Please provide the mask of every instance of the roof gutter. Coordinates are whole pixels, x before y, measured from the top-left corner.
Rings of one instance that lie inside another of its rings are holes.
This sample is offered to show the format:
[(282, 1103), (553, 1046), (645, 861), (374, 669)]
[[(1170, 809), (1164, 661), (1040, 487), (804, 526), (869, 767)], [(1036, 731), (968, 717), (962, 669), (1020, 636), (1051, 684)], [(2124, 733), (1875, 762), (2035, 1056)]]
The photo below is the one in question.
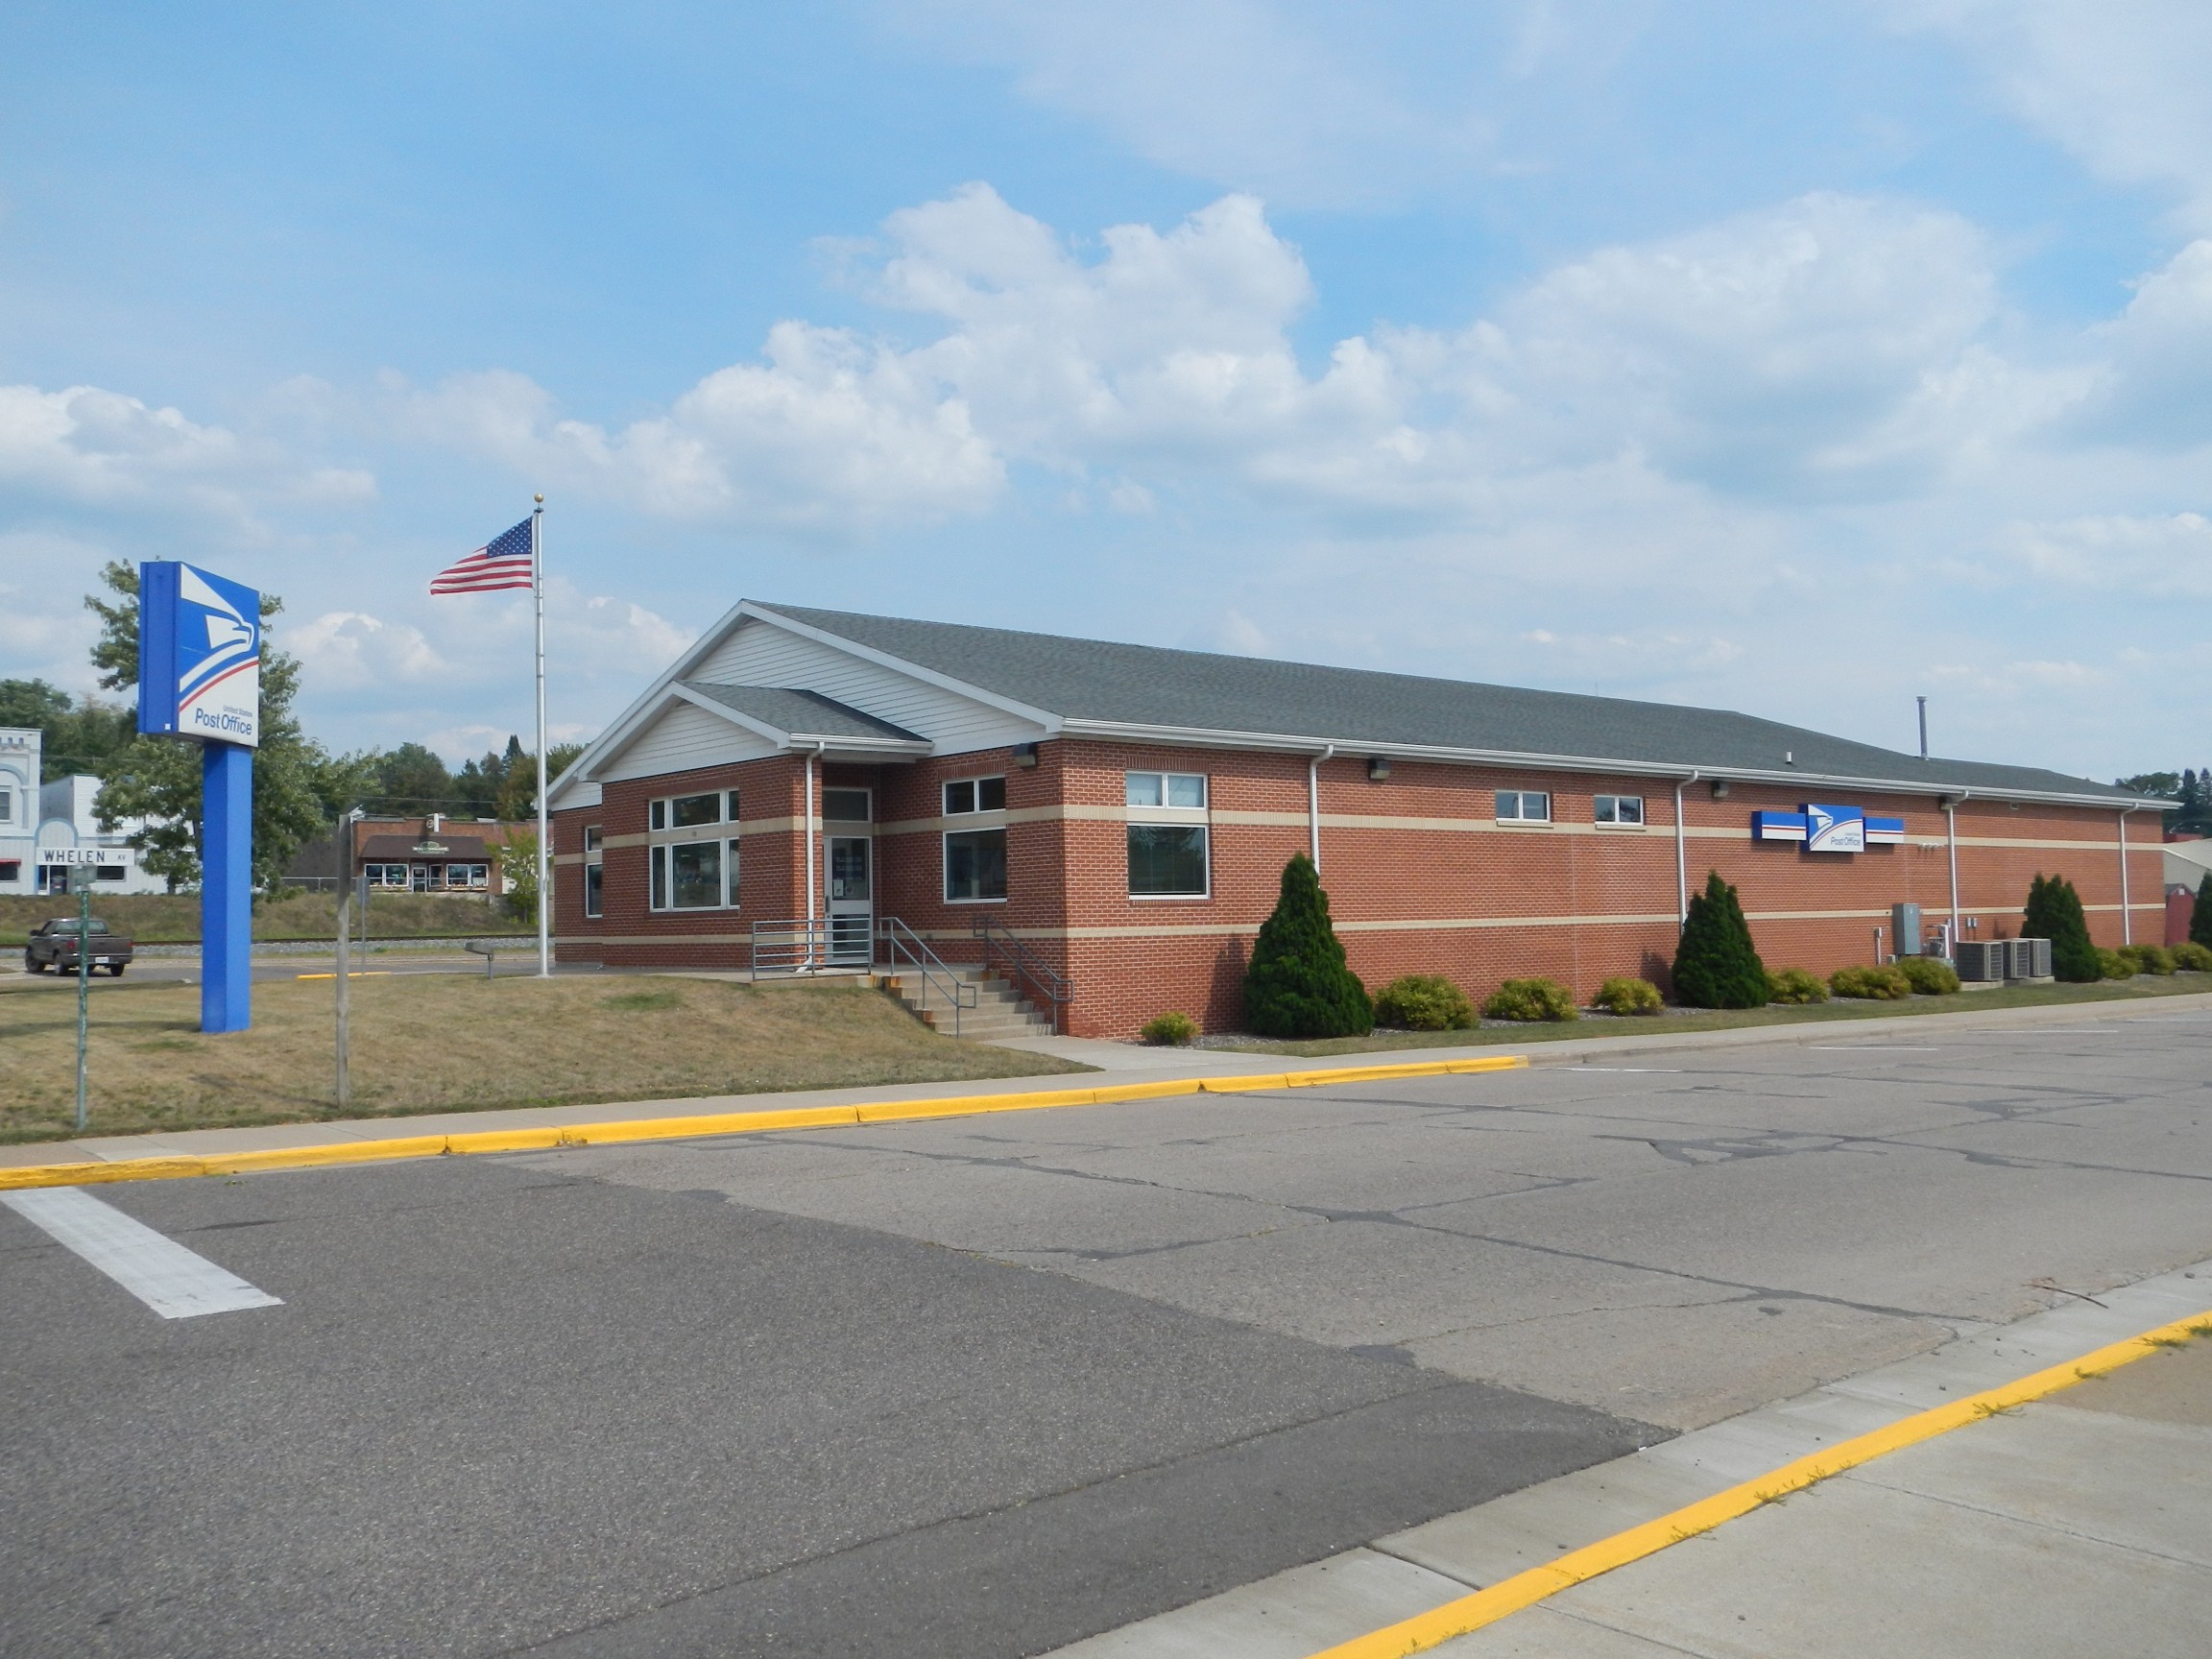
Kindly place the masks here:
[(1686, 829), (1684, 819), (1684, 793), (1687, 786), (1698, 781), (1701, 774), (1694, 768), (1687, 778), (1676, 781), (1674, 788), (1674, 826), (1676, 848), (1678, 901), (1678, 928), (1686, 927), (1688, 907), (1686, 851)]
[(1309, 781), (1310, 854), (1317, 874), (1321, 865), (1320, 822), (1318, 804), (1318, 766), (1322, 761), (1333, 758), (1336, 752), (1335, 746), (1330, 743), (1318, 754), (1309, 758)]
[[(1708, 779), (1803, 785), (1815, 784), (1919, 795), (1965, 794), (1968, 786), (1936, 778), (1898, 779), (1812, 772), (1792, 766), (1770, 768), (1713, 766), (1542, 753), (1380, 742), (1342, 736), (1335, 738), (1209, 729), (1166, 727), (1070, 718), (1061, 727), (1065, 736), (1181, 746), (1311, 753), (1322, 744), (1408, 761), (1502, 767), (1546, 771), (1576, 771), (1643, 778)], [(2127, 804), (2135, 809), (2176, 809), (2176, 804), (2152, 798), (1976, 786), (1971, 791), (1981, 798), (2089, 806), (2110, 810)]]

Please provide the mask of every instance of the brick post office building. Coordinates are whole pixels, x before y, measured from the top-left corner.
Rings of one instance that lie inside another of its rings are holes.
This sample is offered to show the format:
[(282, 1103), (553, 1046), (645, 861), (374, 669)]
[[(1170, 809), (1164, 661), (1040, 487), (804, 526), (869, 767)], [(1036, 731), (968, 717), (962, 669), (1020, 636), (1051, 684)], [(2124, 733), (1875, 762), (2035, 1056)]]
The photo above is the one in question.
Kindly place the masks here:
[(565, 773), (552, 791), (558, 949), (562, 961), (742, 969), (762, 930), (802, 918), (830, 960), (865, 966), (876, 930), (910, 931), (950, 963), (1023, 960), (1059, 988), (1066, 1030), (1118, 1036), (1168, 1008), (1233, 1029), (1245, 960), (1292, 854), (1314, 855), (1353, 967), (1372, 988), (1406, 972), (1444, 974), (1479, 998), (1506, 976), (1550, 975), (1585, 997), (1611, 974), (1665, 979), (1686, 902), (1713, 868), (1737, 886), (1768, 966), (1831, 970), (1871, 960), (1899, 902), (1967, 939), (2013, 936), (2032, 877), (2063, 873), (2079, 888), (2099, 944), (2161, 936), (2160, 802), (2041, 769), (1916, 757), (1738, 713), (746, 602), (719, 620)]

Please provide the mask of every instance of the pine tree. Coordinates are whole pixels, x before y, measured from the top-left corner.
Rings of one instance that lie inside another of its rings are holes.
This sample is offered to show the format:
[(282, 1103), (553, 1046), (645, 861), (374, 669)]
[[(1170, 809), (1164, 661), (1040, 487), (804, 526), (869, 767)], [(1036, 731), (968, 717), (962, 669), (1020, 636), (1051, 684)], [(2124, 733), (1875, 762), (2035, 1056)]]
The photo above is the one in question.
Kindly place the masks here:
[(2033, 878), (2024, 913), (2023, 937), (2048, 937), (2051, 941), (2054, 975), (2060, 981), (2093, 983), (2104, 977), (2097, 951), (2091, 940), (2080, 898), (2072, 883), (2061, 876)]
[(1348, 968), (1344, 949), (1334, 933), (1326, 896), (1311, 859), (1302, 854), (1292, 857), (1284, 870), (1278, 904), (1262, 928), (1243, 983), (1246, 1024), (1256, 1034), (1290, 1040), (1365, 1035), (1373, 1026), (1373, 1006), (1360, 981)]
[(2212, 873), (2208, 873), (2201, 880), (2195, 900), (2188, 936), (2194, 942), (2212, 950)]
[(1712, 870), (1704, 892), (1691, 900), (1673, 965), (1673, 989), (1677, 1000), (1685, 1005), (1711, 1008), (1751, 1008), (1765, 1006), (1769, 995), (1766, 971), (1754, 946), (1736, 890)]

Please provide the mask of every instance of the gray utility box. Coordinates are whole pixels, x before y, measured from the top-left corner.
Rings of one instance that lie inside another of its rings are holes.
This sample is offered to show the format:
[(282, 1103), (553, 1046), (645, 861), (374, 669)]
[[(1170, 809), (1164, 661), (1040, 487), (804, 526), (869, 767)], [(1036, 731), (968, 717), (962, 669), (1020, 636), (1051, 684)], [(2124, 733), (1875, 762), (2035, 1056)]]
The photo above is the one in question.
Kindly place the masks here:
[(1961, 941), (1954, 944), (1954, 962), (1960, 980), (1973, 983), (1998, 983), (2008, 977), (2011, 941)]
[(1922, 953), (1922, 907), (1916, 903), (1905, 902), (1892, 905), (1892, 935), (1895, 952), (1901, 956)]
[(2019, 938), (2004, 942), (2008, 948), (2009, 960), (2005, 977), (2008, 979), (2045, 979), (2053, 976), (2052, 941), (2044, 938)]

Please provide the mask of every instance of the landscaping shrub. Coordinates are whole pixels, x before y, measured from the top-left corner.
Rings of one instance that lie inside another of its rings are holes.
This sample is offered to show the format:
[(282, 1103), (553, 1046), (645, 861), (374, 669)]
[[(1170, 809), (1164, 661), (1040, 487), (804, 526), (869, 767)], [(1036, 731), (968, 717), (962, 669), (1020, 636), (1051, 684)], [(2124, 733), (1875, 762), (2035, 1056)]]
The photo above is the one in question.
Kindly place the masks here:
[(1905, 974), (1897, 966), (1852, 966), (1836, 971), (1829, 978), (1829, 988), (1836, 997), (1867, 999), (1904, 999), (1911, 994), (1911, 986)]
[(2137, 974), (2164, 976), (2172, 974), (2176, 970), (2176, 960), (2172, 952), (2160, 945), (2142, 944), (2123, 947), (2118, 952)]
[(2192, 940), (2173, 947), (2171, 952), (2177, 971), (2199, 973), (2212, 972), (2212, 949)]
[(1569, 988), (1547, 977), (1505, 980), (1484, 1003), (1482, 1013), (1485, 1018), (1530, 1022), (1575, 1021), (1580, 1016)]
[(1347, 966), (1345, 953), (1333, 929), (1326, 896), (1311, 859), (1300, 853), (1285, 865), (1278, 904), (1262, 928), (1242, 983), (1247, 1025), (1256, 1034), (1277, 1038), (1306, 1039), (1366, 1035), (1373, 1027), (1373, 1007), (1361, 983)]
[(1396, 979), (1374, 997), (1374, 1019), (1378, 1024), (1415, 1030), (1440, 1030), (1469, 1028), (1477, 1023), (1477, 1012), (1467, 994), (1451, 980), (1439, 975), (1407, 974)]
[(1188, 1046), (1199, 1033), (1198, 1023), (1185, 1013), (1169, 1011), (1157, 1016), (1145, 1022), (1141, 1029), (1141, 1037), (1144, 1043), (1155, 1046)]
[(2200, 881), (2194, 903), (2189, 930), (2189, 942), (2212, 950), (2212, 874), (2207, 874)]
[(1594, 999), (1594, 1006), (1619, 1016), (1655, 1016), (1662, 1012), (1664, 1004), (1659, 989), (1648, 981), (1638, 977), (1616, 977), (1605, 980)]
[(2073, 885), (2065, 878), (2037, 876), (2033, 878), (2024, 913), (2023, 937), (2046, 937), (2052, 941), (2054, 976), (2060, 981), (2087, 983), (2110, 975), (2101, 972), (2100, 953), (2090, 939), (2080, 902)]
[(2133, 977), (2135, 971), (2134, 965), (2118, 951), (2092, 947), (2099, 968), (2099, 977), (2103, 979), (2123, 980)]
[(1939, 957), (1917, 955), (1901, 958), (1898, 966), (1913, 992), (1922, 995), (1948, 995), (1960, 992), (1961, 981), (1950, 962)]
[(1755, 949), (1736, 891), (1712, 871), (1704, 893), (1692, 899), (1673, 964), (1673, 988), (1676, 1000), (1685, 1005), (1709, 1008), (1753, 1008), (1765, 1005), (1767, 998), (1767, 974)]
[(1790, 1005), (1805, 1005), (1825, 1002), (1829, 996), (1828, 988), (1819, 978), (1808, 971), (1798, 968), (1790, 968), (1768, 978), (1769, 1002)]

